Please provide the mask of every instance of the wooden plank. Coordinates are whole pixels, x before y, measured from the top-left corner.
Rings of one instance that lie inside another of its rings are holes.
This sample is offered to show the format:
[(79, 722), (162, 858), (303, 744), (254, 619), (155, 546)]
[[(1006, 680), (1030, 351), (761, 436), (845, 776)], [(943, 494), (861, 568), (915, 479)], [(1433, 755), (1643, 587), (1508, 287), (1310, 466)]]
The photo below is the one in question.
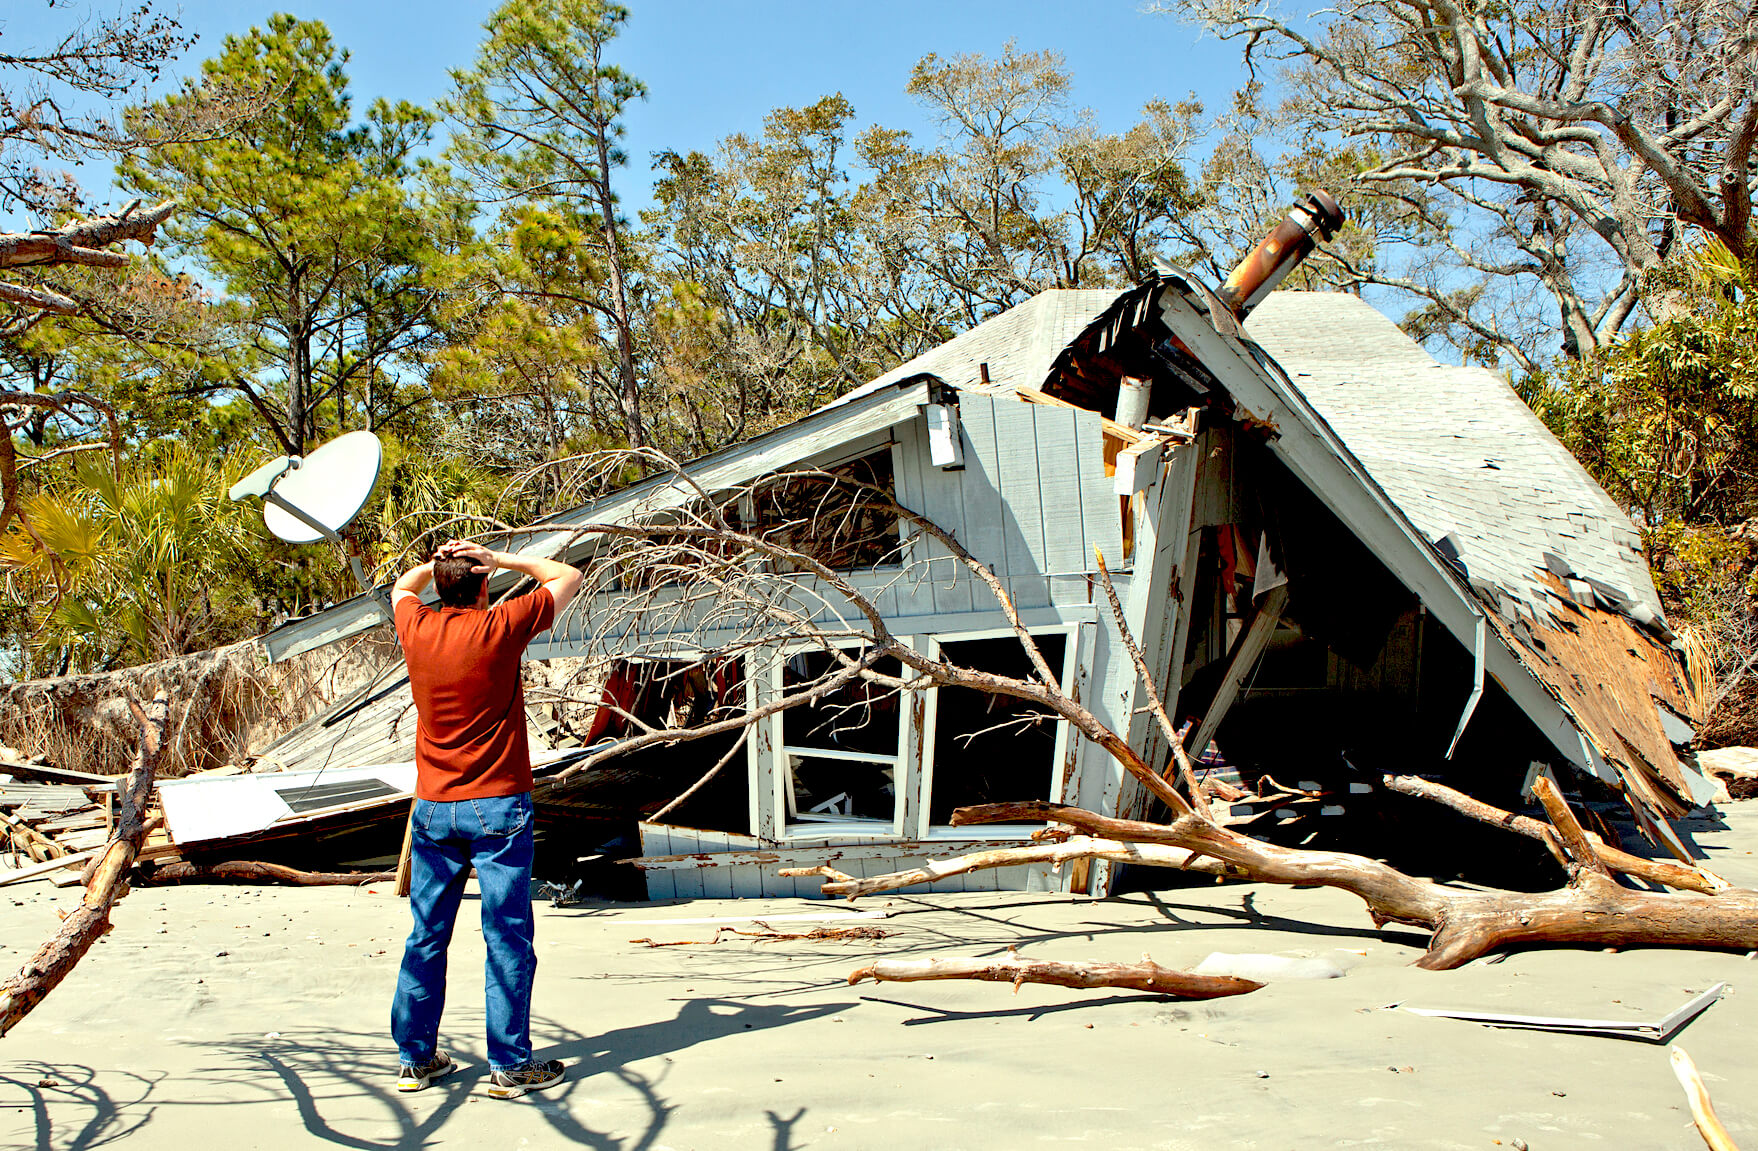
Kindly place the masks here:
[(1275, 630), (1288, 597), (1288, 585), (1282, 584), (1268, 590), (1255, 610), (1250, 625), (1239, 641), (1211, 704), (1202, 721), (1187, 738), (1186, 749), (1194, 756), (1207, 747), (1235, 699), (1241, 686), (1263, 652)]
[(0, 888), (42, 877), (70, 866), (77, 867), (98, 854), (100, 847), (58, 857), (43, 862), (30, 864), (14, 870), (0, 871)]
[(906, 834), (924, 834), (927, 806), (925, 763), (931, 754), (925, 741), (928, 736), (929, 691), (911, 691), (904, 697), (903, 706), (908, 708), (900, 741), (900, 759), (894, 780), (902, 796), (902, 826)]
[[(1159, 502), (1151, 530), (1152, 553), (1143, 584), (1133, 588), (1128, 610), (1132, 627), (1141, 638), (1145, 661), (1157, 677), (1162, 702), (1168, 715), (1177, 715), (1186, 642), (1191, 618), (1187, 608), (1194, 593), (1201, 533), (1191, 533), (1202, 452), (1200, 443), (1177, 445), (1170, 450), (1164, 481), (1158, 486)], [(1144, 716), (1142, 741), (1136, 745), (1150, 766), (1161, 766), (1169, 757), (1169, 747), (1157, 721)], [(1135, 703), (1146, 703), (1145, 695)]]
[[(1019, 837), (923, 840), (911, 839), (863, 843), (782, 846), (716, 851), (692, 854), (648, 855), (623, 861), (647, 873), (750, 866), (769, 868), (814, 866), (826, 863), (842, 870), (871, 861), (903, 857), (926, 858), (1021, 845), (1028, 841)], [(648, 836), (643, 831), (643, 850), (647, 848)], [(882, 867), (876, 874), (890, 869)]]
[(44, 764), (21, 763), (13, 760), (0, 760), (0, 775), (9, 775), (16, 781), (50, 784), (73, 784), (114, 789), (118, 777), (59, 768)]
[[(778, 792), (776, 754), (779, 738), (780, 717), (773, 717), (752, 723), (747, 741), (747, 768), (750, 774), (749, 793), (751, 828), (761, 842), (775, 843), (780, 837), (781, 817), (777, 814)], [(765, 706), (773, 697), (777, 655), (770, 651), (756, 651), (747, 656), (745, 668), (748, 708), (753, 711)]]

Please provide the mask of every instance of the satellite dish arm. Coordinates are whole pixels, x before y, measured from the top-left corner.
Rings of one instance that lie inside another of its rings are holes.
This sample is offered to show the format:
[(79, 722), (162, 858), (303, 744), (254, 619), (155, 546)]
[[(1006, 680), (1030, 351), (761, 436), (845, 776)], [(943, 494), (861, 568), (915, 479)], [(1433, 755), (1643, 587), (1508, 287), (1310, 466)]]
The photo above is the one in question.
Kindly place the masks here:
[(273, 504), (313, 530), (319, 533), (326, 539), (335, 543), (344, 543), (343, 537), (330, 527), (310, 515), (296, 505), (282, 498), (274, 490), (270, 489), (261, 493), (264, 502)]

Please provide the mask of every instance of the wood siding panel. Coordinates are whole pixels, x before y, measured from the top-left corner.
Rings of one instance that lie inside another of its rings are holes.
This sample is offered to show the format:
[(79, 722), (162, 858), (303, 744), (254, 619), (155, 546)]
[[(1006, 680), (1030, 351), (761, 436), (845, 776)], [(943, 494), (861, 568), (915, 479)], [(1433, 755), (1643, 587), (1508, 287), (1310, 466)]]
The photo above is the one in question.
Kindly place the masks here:
[(1082, 509), (1083, 541), (1082, 566), (1075, 570), (1086, 572), (1097, 571), (1093, 558), (1095, 549), (1102, 552), (1109, 567), (1114, 571), (1123, 566), (1122, 533), (1123, 505), (1114, 490), (1112, 477), (1105, 475), (1103, 418), (1096, 412), (1072, 410), (1076, 432), (1076, 471), (1080, 484), (1079, 497)]
[(1034, 415), (1036, 462), (1043, 537), (1042, 562), (1039, 571), (1051, 576), (1087, 572), (1093, 565), (1083, 522), (1085, 477), (1078, 447), (1077, 409), (1023, 404)]
[(1001, 497), (1001, 519), (1006, 574), (1024, 578), (1045, 572), (1045, 537), (1042, 517), (1036, 417), (1038, 406), (1004, 400), (993, 403), (995, 444), (994, 471)]
[(986, 396), (965, 396), (961, 403), (961, 420), (967, 439), (966, 467), (962, 472), (948, 473), (959, 477), (963, 505), (964, 533), (960, 540), (971, 554), (1000, 574), (1007, 574), (1006, 536), (1003, 527), (1005, 512), (1000, 474), (998, 470), (995, 421), (996, 401)]
[[(939, 478), (942, 473), (930, 463), (921, 419), (916, 419), (897, 426), (894, 430), (897, 442), (892, 450), (897, 502), (902, 506), (925, 516), (956, 534), (956, 529), (943, 523), (941, 513), (931, 507), (933, 490), (950, 490), (956, 497), (956, 487)], [(937, 611), (934, 582), (931, 578), (935, 567), (947, 566), (949, 558), (930, 563), (931, 555), (948, 555), (925, 538), (917, 538), (898, 556), (906, 571), (895, 586), (896, 613), (904, 616), (930, 614)], [(908, 539), (916, 530), (912, 524), (901, 523), (900, 535)]]

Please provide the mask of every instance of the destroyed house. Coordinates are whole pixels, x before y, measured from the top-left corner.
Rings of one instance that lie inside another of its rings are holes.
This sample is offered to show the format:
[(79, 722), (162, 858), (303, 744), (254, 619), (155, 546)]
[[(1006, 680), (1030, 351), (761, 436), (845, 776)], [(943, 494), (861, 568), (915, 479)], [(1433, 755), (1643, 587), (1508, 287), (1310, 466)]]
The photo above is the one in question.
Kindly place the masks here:
[[(995, 574), (1066, 687), (1159, 771), (1170, 756), (1096, 579), (1102, 555), (1133, 633), (1192, 752), (1211, 748), (1249, 784), (1268, 779), (1314, 815), (1345, 810), (1386, 771), (1437, 773), (1483, 798), (1514, 800), (1534, 767), (1571, 768), (1623, 798), (1646, 834), (1683, 857), (1668, 821), (1708, 799), (1687, 747), (1700, 693), (1664, 620), (1631, 523), (1495, 373), (1440, 364), (1362, 300), (1345, 293), (1264, 292), (1248, 321), (1192, 277), (1170, 274), (1128, 290), (1045, 291), (794, 423), (695, 460), (687, 470), (700, 491), (726, 490), (790, 468), (857, 469), (946, 530)], [(725, 754), (735, 759), (710, 789), (661, 820), (640, 819), (640, 865), (651, 897), (817, 894), (817, 880), (780, 877), (778, 869), (828, 864), (853, 876), (894, 872), (936, 857), (1026, 840), (1036, 826), (950, 827), (950, 810), (967, 803), (1052, 799), (1109, 815), (1148, 816), (1153, 800), (1105, 751), (1060, 722), (993, 712), (1014, 702), (945, 687), (868, 701), (842, 695), (834, 725), (793, 710), (760, 720), (743, 746), (677, 744), (658, 793), (641, 753), (539, 796), (540, 808), (634, 823)], [(746, 645), (708, 672), (668, 679), (664, 669), (738, 633), (738, 620), (617, 612), (615, 588), (582, 599), (528, 654), (540, 661), (614, 648), (623, 660), (602, 687), (623, 711), (762, 702), (822, 670), (823, 651)], [(1018, 676), (1028, 669), (992, 594), (920, 535), (883, 522), (884, 548), (845, 547), (830, 563), (880, 608), (890, 632), (966, 665)], [(407, 687), (392, 678), (265, 748), (263, 766), (295, 769), (381, 763), (413, 757)], [(602, 543), (573, 529), (645, 516), (695, 498), (695, 490), (664, 474), (542, 521), (516, 547), (584, 563)], [(1115, 869), (1097, 862), (976, 872), (944, 881), (950, 887), (1107, 892)], [(271, 658), (286, 658), (383, 623), (364, 596), (266, 635)], [(847, 612), (832, 590), (801, 574), (821, 619)]]

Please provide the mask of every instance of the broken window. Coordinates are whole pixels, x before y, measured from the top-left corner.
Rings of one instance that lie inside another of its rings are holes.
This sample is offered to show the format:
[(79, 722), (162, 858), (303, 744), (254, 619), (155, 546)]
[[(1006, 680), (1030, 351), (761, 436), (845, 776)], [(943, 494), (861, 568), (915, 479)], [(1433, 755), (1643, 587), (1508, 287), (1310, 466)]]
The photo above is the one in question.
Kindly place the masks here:
[[(899, 564), (899, 519), (887, 501), (895, 500), (896, 491), (891, 449), (887, 447), (823, 470), (831, 477), (812, 475), (783, 475), (758, 484), (748, 502), (749, 531), (794, 550), (836, 571), (852, 571)], [(877, 493), (856, 485), (871, 485)]]
[[(901, 773), (904, 713), (897, 692), (859, 679), (810, 703), (781, 713), (780, 783), (785, 809), (787, 834), (791, 837), (894, 834), (901, 830)], [(778, 671), (780, 690), (793, 693), (835, 673), (838, 663), (834, 654), (820, 650), (795, 652), (783, 660)], [(903, 674), (898, 660), (880, 660), (873, 670), (889, 677)]]
[[(1058, 799), (1067, 725), (1039, 703), (962, 687), (940, 687), (934, 691), (932, 752), (927, 765), (927, 822), (931, 829), (949, 826), (952, 812), (959, 807), (986, 803)], [(1008, 633), (989, 637), (948, 640), (939, 643), (940, 658), (958, 666), (1031, 681), (1040, 678), (1017, 638)], [(1031, 633), (1042, 655), (1066, 688), (1072, 677), (1072, 629)]]

